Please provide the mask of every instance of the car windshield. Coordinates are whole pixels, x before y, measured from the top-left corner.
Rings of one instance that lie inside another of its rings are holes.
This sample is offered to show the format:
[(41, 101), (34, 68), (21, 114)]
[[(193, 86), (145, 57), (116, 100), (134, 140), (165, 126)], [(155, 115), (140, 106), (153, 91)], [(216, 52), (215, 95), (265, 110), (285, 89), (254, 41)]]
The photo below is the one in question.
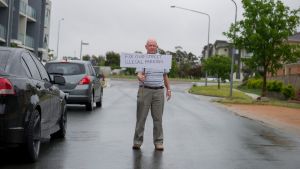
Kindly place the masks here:
[(9, 59), (9, 51), (0, 51), (0, 70), (5, 72), (6, 67)]
[(83, 64), (75, 63), (47, 63), (46, 66), (45, 66), (49, 74), (53, 74), (70, 75), (75, 75), (86, 74), (85, 69)]

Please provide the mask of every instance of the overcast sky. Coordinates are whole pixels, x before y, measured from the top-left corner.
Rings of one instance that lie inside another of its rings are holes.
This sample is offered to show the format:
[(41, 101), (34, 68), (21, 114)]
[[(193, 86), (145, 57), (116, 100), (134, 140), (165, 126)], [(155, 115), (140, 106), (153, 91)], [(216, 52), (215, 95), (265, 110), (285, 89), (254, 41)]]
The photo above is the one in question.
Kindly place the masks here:
[[(174, 46), (182, 46), (184, 50), (191, 52), (200, 57), (203, 46), (207, 44), (208, 26), (208, 17), (204, 15), (170, 7), (172, 5), (183, 7), (207, 13), (211, 16), (210, 44), (218, 40), (226, 40), (226, 37), (222, 35), (222, 32), (227, 31), (229, 26), (234, 20), (234, 3), (230, 0), (84, 0), (52, 0), (50, 39), (50, 48), (56, 51), (58, 34), (58, 23), (61, 18), (65, 20), (61, 22), (60, 35), (59, 56), (74, 56), (79, 57), (80, 53), (80, 41), (88, 42), (90, 44), (83, 47), (82, 54), (105, 55), (106, 51), (124, 52), (145, 51), (144, 44), (149, 37), (153, 37), (157, 39), (159, 47), (165, 50), (175, 51)], [(286, 5), (293, 9), (300, 7), (300, 0), (282, 0)], [(238, 8), (238, 20), (242, 18), (243, 9), (239, 0), (236, 0)]]

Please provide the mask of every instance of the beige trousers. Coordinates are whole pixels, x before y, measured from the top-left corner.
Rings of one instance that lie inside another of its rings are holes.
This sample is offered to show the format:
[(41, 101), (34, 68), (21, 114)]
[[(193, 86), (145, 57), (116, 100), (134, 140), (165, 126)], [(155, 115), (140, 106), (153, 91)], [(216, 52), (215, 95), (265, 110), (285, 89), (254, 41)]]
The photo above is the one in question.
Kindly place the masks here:
[(137, 100), (136, 125), (134, 137), (134, 144), (142, 144), (143, 142), (144, 129), (146, 120), (148, 115), (149, 109), (151, 109), (151, 113), (153, 121), (153, 140), (154, 144), (162, 144), (163, 142), (163, 137), (162, 118), (164, 106), (164, 89), (151, 89), (140, 87), (138, 91)]

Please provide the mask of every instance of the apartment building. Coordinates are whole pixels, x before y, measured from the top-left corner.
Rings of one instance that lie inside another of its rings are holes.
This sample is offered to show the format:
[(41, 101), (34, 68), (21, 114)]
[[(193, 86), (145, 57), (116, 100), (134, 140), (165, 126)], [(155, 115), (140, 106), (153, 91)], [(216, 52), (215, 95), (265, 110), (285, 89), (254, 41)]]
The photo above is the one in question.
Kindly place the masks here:
[(37, 55), (41, 60), (46, 61), (48, 60), (48, 50), (49, 40), (50, 24), (51, 2), (50, 0), (0, 0), (0, 46), (9, 46), (16, 47), (25, 48), (31, 51)]

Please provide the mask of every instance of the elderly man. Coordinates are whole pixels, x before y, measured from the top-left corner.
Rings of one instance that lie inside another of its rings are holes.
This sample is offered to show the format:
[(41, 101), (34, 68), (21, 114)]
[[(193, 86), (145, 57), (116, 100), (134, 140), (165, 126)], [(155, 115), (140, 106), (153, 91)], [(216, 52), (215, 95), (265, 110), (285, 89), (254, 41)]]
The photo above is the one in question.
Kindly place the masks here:
[[(139, 82), (139, 87), (137, 99), (137, 118), (135, 132), (134, 136), (133, 149), (140, 149), (143, 142), (144, 129), (147, 116), (150, 108), (151, 110), (151, 116), (152, 114), (154, 128), (153, 129), (153, 140), (156, 150), (164, 150), (163, 143), (163, 137), (162, 118), (164, 106), (164, 85), (166, 89), (166, 96), (168, 101), (171, 97), (171, 93), (169, 80), (167, 74), (170, 70), (162, 69), (152, 69), (148, 68), (144, 69), (140, 68), (137, 68), (136, 71)], [(147, 54), (156, 54), (158, 47), (157, 43), (155, 39), (148, 39), (145, 47), (147, 51)]]

